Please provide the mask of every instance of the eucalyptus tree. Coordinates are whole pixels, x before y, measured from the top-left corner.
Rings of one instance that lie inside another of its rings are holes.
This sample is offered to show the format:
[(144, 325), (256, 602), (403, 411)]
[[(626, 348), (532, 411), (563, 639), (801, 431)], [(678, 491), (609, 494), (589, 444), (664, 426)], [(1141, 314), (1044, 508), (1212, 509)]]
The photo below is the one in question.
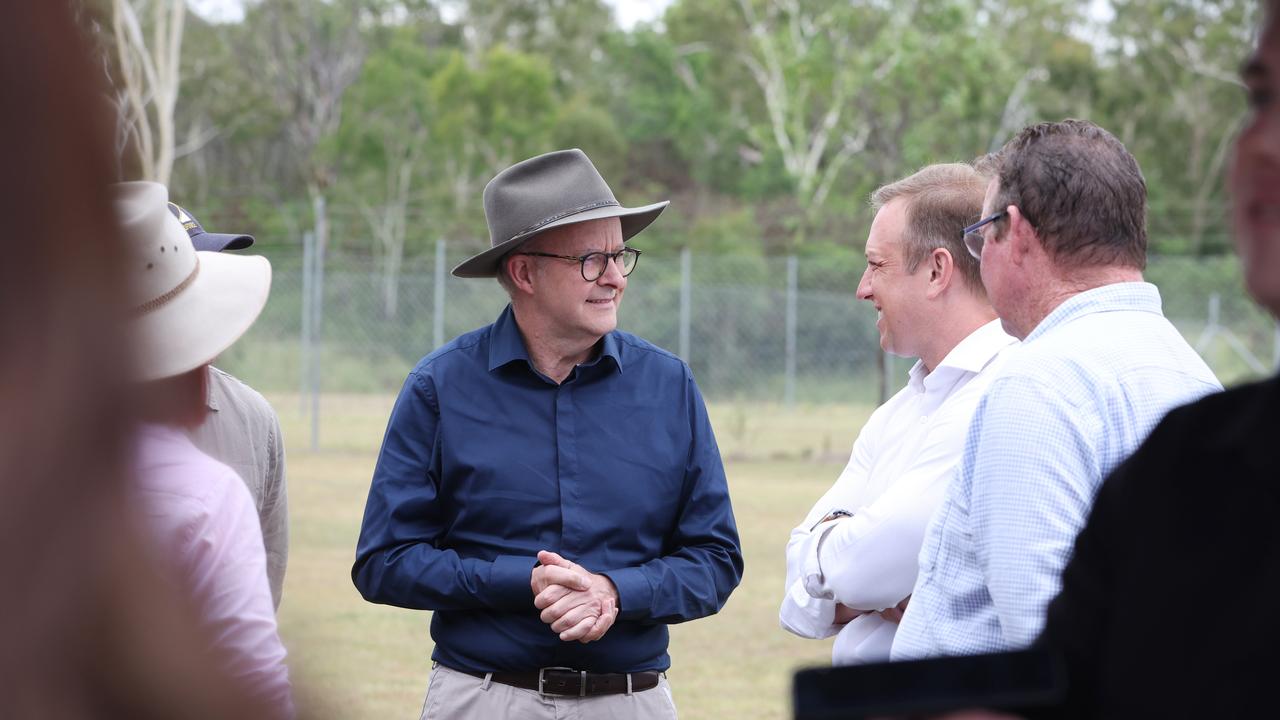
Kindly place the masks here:
[(305, 186), (311, 204), (316, 241), (321, 252), (329, 245), (329, 221), (325, 198), (336, 174), (332, 147), (326, 143), (340, 127), (344, 99), (348, 88), (358, 78), (368, 51), (364, 31), (376, 6), (371, 0), (266, 0), (249, 8), (244, 22), (251, 38), (252, 66), (246, 69), (261, 79), (271, 100), (282, 112), (282, 125), (296, 172)]
[(1197, 0), (1129, 0), (1113, 3), (1114, 17), (1108, 25), (1107, 65), (1113, 75), (1107, 109), (1123, 138), (1141, 162), (1151, 190), (1153, 239), (1169, 251), (1202, 254), (1222, 251), (1230, 246), (1225, 231), (1225, 191), (1223, 176), (1231, 140), (1239, 129), (1247, 108), (1236, 68), (1252, 40), (1262, 4), (1249, 0), (1224, 0), (1210, 3)]
[[(374, 248), (380, 262), (383, 313), (389, 318), (395, 316), (399, 302), (399, 279), (410, 229), (411, 209), (422, 209), (430, 174), (425, 163), (429, 145), (434, 139), (433, 117), (437, 111), (433, 101), (430, 80), (435, 69), (430, 52), (418, 40), (411, 27), (396, 27), (382, 36), (380, 46), (368, 56), (358, 81), (349, 89), (342, 123), (334, 140), (340, 174), (338, 189), (356, 209), (376, 242)], [(415, 230), (430, 224), (430, 213), (420, 213)]]

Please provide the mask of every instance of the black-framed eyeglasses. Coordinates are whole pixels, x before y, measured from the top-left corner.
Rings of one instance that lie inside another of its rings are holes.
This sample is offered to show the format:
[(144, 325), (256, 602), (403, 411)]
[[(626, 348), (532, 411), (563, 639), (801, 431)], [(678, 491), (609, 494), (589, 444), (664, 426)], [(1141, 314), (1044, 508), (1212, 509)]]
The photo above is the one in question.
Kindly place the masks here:
[(967, 250), (974, 258), (980, 260), (985, 239), (980, 230), (987, 225), (999, 221), (1007, 215), (1007, 211), (1000, 211), (980, 220), (976, 223), (962, 229), (962, 237)]
[(571, 256), (532, 251), (514, 253), (520, 255), (546, 257), (580, 262), (581, 276), (588, 282), (594, 282), (606, 272), (609, 260), (613, 260), (617, 265), (623, 277), (629, 276), (634, 270), (637, 265), (641, 251), (630, 247), (626, 247), (615, 253), (593, 252), (580, 256)]

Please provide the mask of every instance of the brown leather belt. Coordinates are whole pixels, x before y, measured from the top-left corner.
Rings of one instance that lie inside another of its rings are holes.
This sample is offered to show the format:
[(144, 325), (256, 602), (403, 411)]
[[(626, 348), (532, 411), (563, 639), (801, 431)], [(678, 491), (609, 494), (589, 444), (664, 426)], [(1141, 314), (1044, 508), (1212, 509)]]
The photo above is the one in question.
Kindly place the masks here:
[[(491, 681), (537, 692), (544, 695), (586, 697), (644, 691), (657, 686), (662, 674), (658, 672), (612, 673), (595, 673), (560, 667), (549, 667), (534, 671), (498, 672), (491, 673)], [(478, 678), (485, 678), (487, 673), (454, 669), (459, 672)]]

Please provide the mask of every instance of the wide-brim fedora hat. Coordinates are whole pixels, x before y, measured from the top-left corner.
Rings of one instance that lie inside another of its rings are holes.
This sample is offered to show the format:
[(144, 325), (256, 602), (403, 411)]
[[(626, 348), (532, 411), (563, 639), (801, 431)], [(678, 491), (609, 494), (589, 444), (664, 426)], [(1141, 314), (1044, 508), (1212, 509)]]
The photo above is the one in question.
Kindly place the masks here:
[(646, 228), (669, 205), (668, 200), (633, 208), (621, 206), (603, 178), (583, 151), (577, 148), (543, 154), (520, 162), (500, 172), (484, 187), (483, 200), (491, 247), (459, 264), (452, 272), (454, 276), (466, 278), (495, 277), (502, 257), (538, 234), (554, 228), (593, 220), (616, 217), (620, 219), (623, 239), (628, 240)]
[(135, 381), (150, 381), (177, 376), (213, 361), (248, 330), (266, 305), (271, 282), (271, 266), (265, 257), (232, 255), (196, 251), (182, 223), (169, 211), (167, 187), (154, 182), (127, 182), (112, 186), (117, 216), (124, 235), (131, 310), (129, 329), (136, 357)]

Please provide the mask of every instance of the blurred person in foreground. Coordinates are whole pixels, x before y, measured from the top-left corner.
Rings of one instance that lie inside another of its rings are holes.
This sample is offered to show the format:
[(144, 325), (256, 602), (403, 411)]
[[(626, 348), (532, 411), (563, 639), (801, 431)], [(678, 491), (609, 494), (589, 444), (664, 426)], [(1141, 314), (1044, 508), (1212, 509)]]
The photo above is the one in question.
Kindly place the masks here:
[(455, 277), (496, 278), (512, 301), (493, 324), (460, 336), (425, 357), (410, 373), (393, 409), (372, 481), (351, 577), (367, 600), (432, 611), (433, 664), (423, 718), (675, 718), (676, 710), (664, 675), (670, 664), (667, 625), (717, 613), (742, 576), (742, 555), (721, 460), (701, 396), (687, 365), (675, 356), (617, 328), (617, 310), (640, 252), (624, 244), (655, 219), (668, 203), (623, 208), (584, 152), (569, 149), (538, 156), (501, 171), (485, 188), (483, 198), (492, 247), (454, 268)]
[(784, 628), (803, 637), (822, 638), (837, 634), (831, 659), (836, 665), (888, 660), (896, 627), (897, 609), (913, 589), (924, 530), (954, 473), (972, 414), (999, 367), (1003, 352), (1017, 341), (1003, 332), (982, 286), (978, 261), (965, 248), (961, 229), (979, 220), (987, 180), (968, 164), (931, 165), (906, 178), (879, 188), (871, 197), (876, 212), (866, 244), (867, 267), (857, 288), (857, 297), (876, 306), (882, 349), (895, 355), (920, 358), (910, 370), (908, 385), (874, 412), (856, 439), (849, 463), (833, 485), (792, 532), (787, 547), (787, 580), (779, 619)]
[(1103, 478), (1136, 448), (1169, 409), (1222, 388), (1207, 366), (1162, 313), (1158, 289), (1142, 280), (1146, 259), (1146, 185), (1135, 159), (1114, 136), (1089, 121), (1067, 120), (1028, 126), (1004, 147), (986, 194), (983, 219), (965, 230), (966, 244), (980, 260), (983, 283), (1006, 331), (1024, 341), (1009, 357), (976, 409), (955, 479), (930, 524), (920, 556), (919, 576), (891, 651), (894, 659), (983, 653), (1028, 646), (1043, 629), (1045, 607), (1060, 588), (1060, 574)]
[(128, 312), (123, 246), (107, 189), (113, 177), (110, 115), (94, 80), (100, 76), (73, 21), (70, 2), (50, 0), (37, 3), (0, 3), (0, 107), (22, 110), (0, 113), (0, 213), (6, 225), (0, 258), (0, 564), (7, 574), (0, 586), (0, 717), (18, 720), (75, 720), (97, 718), (236, 720), (270, 717), (270, 712), (221, 671), (222, 662), (205, 652), (213, 639), (199, 627), (192, 601), (149, 561), (155, 548), (134, 508), (129, 467), (135, 425), (130, 397), (131, 347), (123, 341)]
[[(288, 515), (284, 447), (279, 421), (275, 411), (263, 396), (238, 378), (211, 365), (208, 369), (208, 392), (205, 404), (207, 413), (203, 422), (190, 431), (191, 439), (201, 451), (232, 468), (247, 485), (256, 507), (267, 557), (267, 570), (274, 608), (278, 609), (281, 599), (288, 552)], [(253, 245), (254, 237), (244, 234), (213, 233), (206, 231), (198, 220), (182, 207), (170, 202), (168, 208), (187, 232), (195, 249), (200, 252), (217, 252), (246, 249)]]
[[(1170, 412), (1141, 447), (1104, 484), (1063, 576), (1063, 590), (1050, 606), (1042, 642), (1065, 652), (1069, 699), (1060, 716), (1071, 718), (1188, 717), (1274, 717), (1280, 709), (1275, 683), (1280, 626), (1275, 600), (1280, 594), (1280, 400), (1280, 376), (1224, 391)], [(1280, 90), (1280, 2), (1268, 2), (1256, 51), (1241, 70), (1250, 113), (1236, 141), (1229, 177), (1235, 240), (1250, 295), (1280, 321), (1280, 109), (1275, 100)]]
[(198, 603), (202, 623), (226, 657), (226, 670), (251, 693), (273, 707), (278, 718), (292, 717), (293, 710), (284, 649), (278, 635), (266, 569), (266, 557), (254, 502), (244, 483), (232, 469), (197, 450), (187, 433), (206, 421), (210, 360), (225, 350), (250, 327), (266, 303), (272, 270), (265, 258), (196, 251), (186, 230), (169, 209), (166, 187), (152, 182), (131, 182), (112, 186), (126, 245), (126, 273), (131, 282), (129, 335), (136, 349), (133, 397), (141, 417), (136, 463), (141, 501), (162, 561)]

